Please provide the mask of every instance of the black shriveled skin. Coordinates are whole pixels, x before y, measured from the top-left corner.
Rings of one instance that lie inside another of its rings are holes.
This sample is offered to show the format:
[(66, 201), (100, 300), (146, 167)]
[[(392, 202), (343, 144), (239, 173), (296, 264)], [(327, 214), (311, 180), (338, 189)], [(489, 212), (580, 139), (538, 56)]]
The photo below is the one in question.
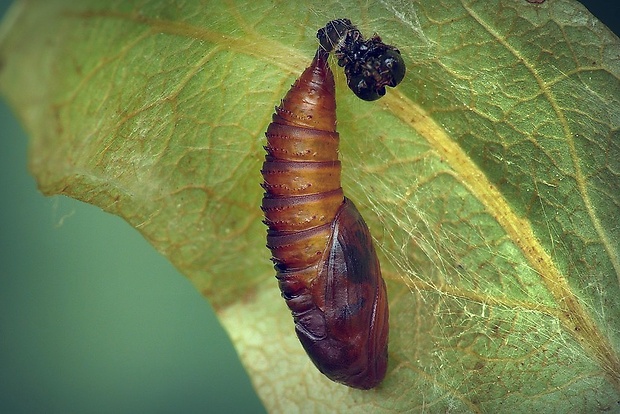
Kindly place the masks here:
[(344, 68), (348, 86), (359, 98), (368, 101), (373, 101), (385, 95), (386, 91), (385, 86), (396, 87), (403, 79), (406, 72), (406, 67), (398, 49), (393, 46), (383, 43), (380, 37), (376, 35), (366, 41), (359, 30), (347, 19), (338, 19), (330, 22), (316, 33), (321, 47), (328, 52), (333, 50), (339, 65)]
[(346, 38), (350, 31), (359, 33), (359, 30), (353, 25), (349, 19), (337, 19), (331, 21), (323, 28), (317, 32), (317, 36), (320, 45), (325, 51), (330, 52), (338, 47), (339, 43)]

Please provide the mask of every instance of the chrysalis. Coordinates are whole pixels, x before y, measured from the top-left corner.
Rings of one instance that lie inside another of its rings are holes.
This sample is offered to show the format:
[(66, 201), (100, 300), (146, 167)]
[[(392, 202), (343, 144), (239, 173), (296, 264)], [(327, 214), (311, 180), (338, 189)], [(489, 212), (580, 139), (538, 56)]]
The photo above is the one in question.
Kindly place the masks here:
[(331, 22), (317, 33), (320, 46), (311, 64), (294, 84), (276, 109), (266, 133), (267, 140), (265, 161), (262, 168), (264, 195), (262, 203), (267, 230), (267, 247), (271, 250), (282, 294), (292, 313), (298, 338), (316, 367), (331, 380), (356, 388), (367, 389), (377, 386), (383, 379), (387, 370), (388, 324), (388, 307), (386, 289), (379, 263), (368, 228), (352, 201), (344, 197), (341, 185), (341, 166), (338, 157), (339, 134), (336, 130), (336, 107), (334, 78), (327, 61), (329, 52), (333, 50), (340, 66), (344, 67), (349, 87), (362, 99), (373, 100), (385, 94), (385, 86), (395, 86), (404, 78), (405, 67), (397, 48), (383, 44), (377, 35), (366, 42), (348, 19), (338, 19)]
[(266, 158), (262, 170), (265, 193), (262, 204), (268, 230), (267, 245), (271, 250), (282, 294), (292, 312), (298, 337), (310, 357), (319, 370), (332, 380), (357, 388), (366, 389), (376, 386), (384, 377), (387, 366), (388, 312), (386, 290), (369, 230), (353, 203), (343, 196), (340, 180), (341, 167), (338, 158), (339, 135), (336, 131), (335, 90), (333, 75), (326, 61), (327, 52), (319, 49), (312, 63), (295, 83), (277, 108), (267, 132)]

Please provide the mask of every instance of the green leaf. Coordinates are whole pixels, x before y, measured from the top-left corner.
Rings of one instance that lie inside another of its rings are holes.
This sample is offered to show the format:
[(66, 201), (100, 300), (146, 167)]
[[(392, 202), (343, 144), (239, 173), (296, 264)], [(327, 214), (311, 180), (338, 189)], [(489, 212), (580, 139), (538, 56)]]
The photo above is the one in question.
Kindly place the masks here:
[[(122, 216), (182, 271), (213, 304), (236, 346), (267, 409), (274, 412), (422, 411), (439, 412), (584, 412), (616, 410), (620, 399), (620, 225), (620, 40), (575, 1), (556, 0), (537, 5), (522, 0), (415, 2), (389, 1), (364, 3), (320, 1), (296, 5), (292, 2), (70, 1), (18, 1), (0, 31), (0, 87), (32, 136), (30, 165), (44, 194), (66, 194)], [(374, 391), (356, 391), (328, 381), (312, 366), (294, 335), (293, 324), (273, 277), (260, 211), (263, 134), (275, 106), (314, 55), (316, 30), (336, 17), (349, 17), (368, 35), (376, 32), (400, 49), (409, 67), (405, 81), (379, 102), (362, 102), (347, 90), (342, 73), (338, 72), (338, 110), (344, 192), (356, 202), (377, 241), (390, 299), (390, 363), (386, 380)]]

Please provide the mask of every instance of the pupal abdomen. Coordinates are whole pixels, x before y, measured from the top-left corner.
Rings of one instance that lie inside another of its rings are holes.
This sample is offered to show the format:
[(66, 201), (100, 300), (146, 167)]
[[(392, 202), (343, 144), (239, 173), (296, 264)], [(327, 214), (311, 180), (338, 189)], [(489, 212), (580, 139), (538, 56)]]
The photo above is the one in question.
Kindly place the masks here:
[(268, 228), (267, 245), (271, 251), (282, 294), (292, 312), (298, 337), (313, 362), (322, 373), (333, 380), (355, 388), (368, 389), (378, 385), (384, 377), (387, 366), (388, 313), (386, 289), (368, 228), (352, 202), (344, 197), (341, 187), (338, 154), (339, 135), (336, 131), (336, 111), (334, 78), (327, 62), (327, 52), (319, 50), (311, 64), (291, 88), (276, 111), (266, 133), (267, 139), (266, 156), (262, 171), (265, 191), (262, 206)]

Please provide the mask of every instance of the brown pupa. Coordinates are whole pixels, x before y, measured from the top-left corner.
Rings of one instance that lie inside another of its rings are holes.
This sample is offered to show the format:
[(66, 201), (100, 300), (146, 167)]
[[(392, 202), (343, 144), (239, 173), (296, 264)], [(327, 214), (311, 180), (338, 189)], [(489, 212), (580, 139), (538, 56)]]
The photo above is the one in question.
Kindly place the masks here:
[(316, 367), (331, 380), (359, 389), (373, 388), (383, 380), (387, 367), (388, 323), (388, 307), (386, 289), (369, 229), (352, 201), (344, 197), (341, 185), (341, 166), (338, 156), (339, 135), (336, 131), (336, 107), (334, 78), (327, 61), (328, 52), (320, 47), (311, 64), (294, 84), (276, 109), (267, 131), (266, 157), (262, 168), (264, 195), (262, 206), (267, 227), (267, 247), (271, 250), (282, 294), (292, 313), (298, 338)]

